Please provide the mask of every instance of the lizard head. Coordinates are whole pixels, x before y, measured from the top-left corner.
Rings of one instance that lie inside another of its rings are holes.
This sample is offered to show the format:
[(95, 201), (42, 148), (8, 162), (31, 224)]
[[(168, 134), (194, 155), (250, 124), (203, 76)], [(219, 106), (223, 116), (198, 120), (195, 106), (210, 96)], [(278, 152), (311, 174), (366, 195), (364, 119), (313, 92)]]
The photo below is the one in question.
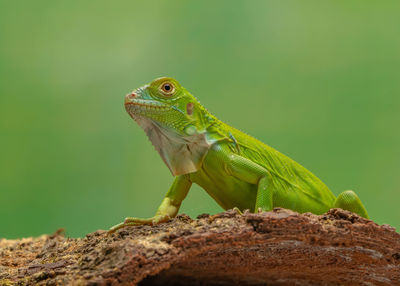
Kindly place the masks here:
[(126, 95), (125, 100), (125, 107), (128, 113), (144, 130), (157, 151), (159, 152), (162, 158), (171, 171), (173, 175), (179, 175), (197, 171), (200, 167), (204, 158), (212, 143), (207, 137), (206, 129), (214, 117), (184, 88), (175, 79), (164, 77), (156, 79), (149, 84), (141, 87)]
[(129, 115), (140, 124), (139, 121), (145, 118), (160, 126), (181, 136), (190, 136), (200, 132), (204, 131), (205, 127), (204, 116), (208, 113), (190, 93), (184, 88), (174, 78), (163, 77), (154, 80), (149, 84), (139, 88), (126, 95), (125, 100), (125, 107)]

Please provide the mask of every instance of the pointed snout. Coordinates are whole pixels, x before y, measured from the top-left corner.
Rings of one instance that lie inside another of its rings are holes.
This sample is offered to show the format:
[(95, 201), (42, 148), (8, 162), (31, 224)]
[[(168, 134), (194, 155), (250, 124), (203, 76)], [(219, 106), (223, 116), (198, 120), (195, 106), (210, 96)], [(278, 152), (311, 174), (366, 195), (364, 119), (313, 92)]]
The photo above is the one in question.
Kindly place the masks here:
[(137, 92), (136, 94), (133, 90), (132, 92), (127, 94), (125, 97), (125, 102), (124, 100), (125, 105), (127, 104), (131, 104), (133, 99), (137, 98), (138, 97)]

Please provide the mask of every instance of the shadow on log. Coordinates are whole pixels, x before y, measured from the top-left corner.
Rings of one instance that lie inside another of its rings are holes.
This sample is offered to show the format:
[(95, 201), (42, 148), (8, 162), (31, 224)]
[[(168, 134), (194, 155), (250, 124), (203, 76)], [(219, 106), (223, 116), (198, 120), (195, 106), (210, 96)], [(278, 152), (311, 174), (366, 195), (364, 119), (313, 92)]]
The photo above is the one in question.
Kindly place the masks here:
[(300, 214), (288, 210), (276, 208), (272, 211), (258, 214), (246, 213), (240, 216), (232, 210), (212, 216), (202, 215), (194, 221), (184, 214), (167, 223), (155, 226), (139, 226), (122, 229), (110, 236), (104, 231), (97, 231), (79, 239), (64, 238), (61, 234), (16, 240), (0, 240), (0, 285), (267, 285), (400, 285), (400, 236), (392, 227), (385, 225), (380, 226), (349, 212), (334, 208), (324, 215)]

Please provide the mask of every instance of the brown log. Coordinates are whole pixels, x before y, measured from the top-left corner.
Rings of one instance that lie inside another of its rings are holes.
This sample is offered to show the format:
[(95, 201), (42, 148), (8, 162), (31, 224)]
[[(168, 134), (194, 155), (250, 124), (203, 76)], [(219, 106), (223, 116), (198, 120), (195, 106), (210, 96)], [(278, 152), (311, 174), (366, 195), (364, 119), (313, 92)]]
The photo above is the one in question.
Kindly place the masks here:
[(246, 213), (240, 216), (234, 211), (228, 211), (213, 216), (202, 215), (194, 221), (185, 215), (181, 215), (169, 222), (154, 226), (138, 226), (122, 229), (111, 235), (101, 230), (89, 234), (84, 238), (66, 238), (59, 233), (33, 238), (26, 238), (18, 240), (0, 240), (0, 285), (400, 285), (400, 235), (390, 226), (377, 224), (341, 209), (333, 209), (324, 215), (300, 214), (284, 209), (275, 210), (258, 214)]

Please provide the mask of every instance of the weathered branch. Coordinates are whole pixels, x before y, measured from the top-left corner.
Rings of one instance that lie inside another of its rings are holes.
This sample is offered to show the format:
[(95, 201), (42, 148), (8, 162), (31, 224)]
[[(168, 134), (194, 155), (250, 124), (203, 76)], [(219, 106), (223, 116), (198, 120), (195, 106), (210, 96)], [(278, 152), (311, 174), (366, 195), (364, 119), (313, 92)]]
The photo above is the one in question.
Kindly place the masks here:
[(274, 211), (257, 214), (246, 213), (242, 216), (230, 211), (213, 216), (203, 215), (194, 221), (183, 214), (168, 223), (155, 226), (140, 226), (123, 229), (112, 235), (108, 235), (105, 231), (94, 232), (81, 239), (66, 238), (59, 234), (16, 240), (0, 240), (0, 285), (205, 285), (266, 285), (400, 285), (400, 235), (389, 226), (384, 225), (380, 226), (349, 212), (334, 208), (325, 215), (299, 214), (285, 209), (275, 209)]

